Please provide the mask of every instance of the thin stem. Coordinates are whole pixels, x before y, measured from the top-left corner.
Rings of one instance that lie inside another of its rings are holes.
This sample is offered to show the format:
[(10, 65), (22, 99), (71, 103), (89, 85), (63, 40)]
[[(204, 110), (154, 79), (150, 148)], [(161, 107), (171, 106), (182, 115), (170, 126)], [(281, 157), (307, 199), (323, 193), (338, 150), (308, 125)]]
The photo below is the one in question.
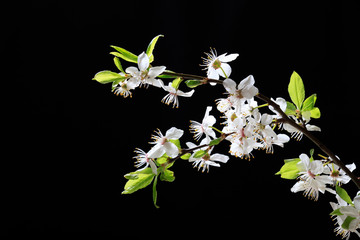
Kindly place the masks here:
[(180, 77), (184, 79), (193, 80), (202, 80), (206, 83), (210, 82), (222, 84), (223, 82), (224, 81), (209, 78), (197, 75), (187, 74), (181, 73), (177, 73), (168, 71), (164, 71), (163, 74), (166, 75), (177, 77)]
[(254, 97), (256, 97), (266, 102), (271, 106), (281, 115), (283, 123), (289, 124), (290, 125), (295, 128), (301, 132), (320, 148), (324, 153), (330, 157), (332, 161), (342, 169), (351, 179), (360, 190), (360, 181), (356, 176), (356, 175), (349, 170), (343, 162), (339, 160), (333, 152), (327, 147), (317, 138), (312, 134), (304, 127), (297, 124), (284, 113), (281, 109), (278, 104), (277, 104), (269, 98), (260, 93), (259, 93)]

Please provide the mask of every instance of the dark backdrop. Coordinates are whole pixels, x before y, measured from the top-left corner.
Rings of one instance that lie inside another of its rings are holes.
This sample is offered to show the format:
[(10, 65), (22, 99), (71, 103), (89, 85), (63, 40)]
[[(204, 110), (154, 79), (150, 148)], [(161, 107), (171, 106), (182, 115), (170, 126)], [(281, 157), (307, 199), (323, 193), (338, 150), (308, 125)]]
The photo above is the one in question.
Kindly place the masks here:
[[(308, 153), (313, 146), (307, 139), (297, 142), (293, 140), (283, 149), (275, 147), (275, 154), (270, 155), (257, 151), (250, 162), (232, 157), (228, 163), (219, 168), (211, 168), (209, 174), (198, 172), (188, 162), (180, 161), (173, 166), (176, 178), (174, 183), (158, 183), (158, 210), (153, 207), (150, 187), (131, 195), (120, 195), (126, 181), (122, 176), (133, 170), (133, 150), (137, 147), (147, 150), (152, 131), (159, 127), (163, 132), (173, 126), (186, 130), (183, 142), (192, 140), (191, 134), (187, 131), (190, 119), (201, 122), (206, 106), (215, 106), (214, 100), (221, 97), (224, 91), (221, 86), (197, 88), (193, 98), (181, 98), (180, 109), (174, 109), (161, 103), (164, 92), (154, 88), (135, 90), (132, 100), (112, 95), (110, 85), (103, 85), (91, 80), (95, 73), (106, 69), (116, 71), (112, 61), (110, 44), (120, 46), (138, 54), (145, 50), (150, 40), (158, 34), (164, 34), (156, 46), (154, 66), (164, 65), (174, 71), (205, 75), (199, 65), (204, 52), (213, 47), (220, 53), (240, 53), (238, 59), (231, 64), (233, 71), (231, 78), (238, 82), (250, 74), (254, 75), (257, 87), (266, 95), (273, 97), (281, 96), (288, 99), (287, 86), (292, 71), (297, 71), (304, 80), (307, 95), (318, 93), (317, 106), (321, 109), (322, 118), (312, 122), (322, 128), (322, 132), (315, 134), (346, 163), (357, 162), (357, 149), (358, 119), (353, 114), (358, 90), (354, 84), (357, 79), (350, 60), (354, 35), (352, 11), (344, 7), (337, 1), (288, 1), (284, 2), (270, 1), (119, 1), (115, 3), (104, 1), (83, 4), (58, 1), (47, 3), (36, 1), (3, 9), (1, 55), (4, 60), (2, 66), (2, 94), (5, 98), (2, 104), (4, 111), (3, 139), (2, 196), (4, 213), (1, 233), (6, 235), (67, 236), (152, 236), (166, 238), (170, 231), (177, 237), (207, 237), (214, 236), (246, 238), (251, 237), (285, 239), (335, 239), (328, 201), (335, 201), (332, 195), (321, 195), (319, 201), (314, 202), (289, 191), (295, 181), (283, 180), (273, 174), (281, 167), (283, 159), (295, 157), (302, 153)], [(350, 182), (347, 187), (352, 195), (357, 193)], [(227, 147), (219, 147), (218, 151), (225, 153)]]

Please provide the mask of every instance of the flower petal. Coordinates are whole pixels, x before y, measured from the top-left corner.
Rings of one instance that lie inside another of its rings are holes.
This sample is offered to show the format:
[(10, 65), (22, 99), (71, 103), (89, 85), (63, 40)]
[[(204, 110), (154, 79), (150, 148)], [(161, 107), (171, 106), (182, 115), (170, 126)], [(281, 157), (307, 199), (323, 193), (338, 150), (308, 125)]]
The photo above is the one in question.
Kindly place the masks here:
[(184, 92), (180, 90), (177, 90), (177, 94), (176, 95), (184, 97), (191, 97), (195, 91), (196, 90), (192, 90), (188, 92)]
[(168, 139), (177, 139), (181, 138), (182, 134), (183, 136), (184, 131), (180, 129), (178, 129), (174, 127), (173, 127), (169, 129), (166, 133), (165, 137)]
[(238, 54), (228, 54), (230, 55), (225, 56), (227, 55), (223, 56), (224, 55), (219, 56), (219, 60), (222, 62), (229, 62), (234, 60), (240, 55)]
[[(226, 63), (222, 63), (221, 66), (221, 68), (217, 69), (218, 74), (223, 77), (226, 78), (228, 78), (229, 77), (231, 73), (231, 69), (230, 65)], [(224, 73), (225, 71), (225, 75)]]
[(221, 163), (226, 163), (229, 159), (229, 157), (223, 154), (216, 154), (218, 153), (214, 154), (210, 156), (210, 160), (214, 161), (223, 162)]
[(166, 67), (164, 66), (156, 66), (158, 67), (153, 67), (149, 69), (148, 76), (150, 78), (154, 78), (161, 74), (165, 71)]
[(229, 78), (228, 78), (224, 80), (223, 83), (224, 87), (228, 93), (229, 92), (230, 94), (234, 94), (236, 91), (236, 82)]
[(207, 73), (207, 77), (213, 79), (217, 80), (219, 79), (219, 75), (218, 73), (214, 68), (210, 67), (209, 68)]
[(175, 144), (170, 142), (167, 142), (163, 144), (163, 149), (164, 147), (165, 151), (169, 157), (173, 158), (177, 156), (179, 152), (179, 150)]
[(239, 90), (245, 88), (247, 86), (253, 86), (255, 82), (254, 77), (251, 75), (250, 75), (244, 79), (239, 83), (238, 88)]
[(145, 52), (141, 53), (138, 57), (138, 66), (140, 70), (141, 71), (145, 71), (149, 66), (149, 58)]

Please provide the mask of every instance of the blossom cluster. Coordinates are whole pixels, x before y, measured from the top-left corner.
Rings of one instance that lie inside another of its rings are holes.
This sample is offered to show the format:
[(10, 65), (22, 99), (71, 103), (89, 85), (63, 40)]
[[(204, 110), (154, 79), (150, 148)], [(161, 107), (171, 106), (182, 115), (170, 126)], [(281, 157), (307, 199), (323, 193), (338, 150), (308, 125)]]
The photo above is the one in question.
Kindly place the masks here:
[[(150, 43), (145, 51), (138, 55), (132, 53), (120, 47), (112, 46), (117, 52), (110, 52), (114, 56), (114, 62), (120, 73), (105, 70), (97, 73), (93, 79), (103, 84), (112, 83), (112, 90), (115, 94), (125, 97), (132, 97), (132, 93), (136, 88), (153, 86), (164, 90), (168, 93), (162, 98), (162, 102), (179, 108), (179, 97), (191, 97), (195, 90), (186, 91), (180, 90), (184, 81), (188, 88), (194, 88), (208, 83), (213, 86), (220, 84), (227, 97), (215, 99), (217, 109), (223, 117), (222, 129), (214, 126), (219, 121), (211, 113), (213, 106), (207, 106), (202, 121), (191, 120), (190, 131), (194, 136), (195, 143), (191, 142), (185, 142), (186, 148), (182, 146), (180, 139), (184, 134), (184, 130), (172, 127), (163, 134), (158, 128), (152, 136), (151, 146), (147, 152), (139, 148), (135, 149), (135, 167), (139, 169), (124, 176), (128, 180), (124, 188), (123, 194), (130, 194), (153, 183), (153, 198), (154, 204), (157, 208), (157, 192), (156, 187), (158, 180), (170, 182), (175, 180), (174, 172), (169, 168), (179, 159), (185, 160), (203, 172), (209, 172), (210, 167), (219, 167), (231, 158), (225, 154), (215, 153), (216, 146), (225, 141), (229, 144), (229, 155), (250, 160), (253, 156), (253, 150), (263, 150), (267, 153), (274, 153), (274, 145), (282, 147), (293, 138), (300, 141), (305, 133), (312, 131), (321, 131), (320, 127), (308, 124), (313, 119), (319, 118), (321, 114), (319, 108), (315, 106), (317, 95), (313, 94), (305, 99), (305, 88), (301, 78), (295, 71), (291, 76), (288, 90), (291, 102), (279, 97), (275, 99), (266, 98), (264, 105), (259, 105), (256, 99), (265, 100), (260, 95), (259, 90), (255, 85), (255, 78), (251, 74), (239, 82), (235, 81), (230, 77), (232, 70), (230, 63), (240, 55), (236, 53), (218, 55), (215, 49), (210, 49), (203, 61), (202, 65), (206, 71), (206, 77), (179, 73), (168, 70), (166, 66), (151, 66), (154, 59), (153, 51), (158, 39), (163, 35), (157, 35)], [(314, 151), (310, 150), (310, 157), (303, 153), (297, 158), (287, 159), (277, 174), (286, 179), (298, 180), (290, 190), (295, 193), (300, 192), (311, 200), (318, 200), (320, 193), (328, 192), (335, 195), (338, 203), (330, 202), (333, 209), (331, 215), (335, 218), (337, 225), (335, 232), (349, 239), (351, 232), (360, 236), (360, 191), (352, 201), (342, 186), (355, 179), (352, 173), (356, 168), (354, 163), (339, 167), (340, 159), (332, 153), (320, 160), (313, 160)], [(137, 64), (123, 69), (120, 59)], [(275, 132), (282, 129), (289, 134)], [(260, 112), (261, 108), (267, 111)]]

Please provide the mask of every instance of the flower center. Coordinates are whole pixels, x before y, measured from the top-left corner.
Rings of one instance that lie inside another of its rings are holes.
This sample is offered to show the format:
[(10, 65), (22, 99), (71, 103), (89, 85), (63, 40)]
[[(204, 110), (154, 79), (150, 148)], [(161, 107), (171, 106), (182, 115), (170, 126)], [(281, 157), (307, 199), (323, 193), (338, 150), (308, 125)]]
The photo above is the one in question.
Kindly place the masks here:
[(340, 173), (339, 171), (335, 170), (331, 171), (331, 172), (330, 176), (334, 178), (335, 178), (339, 177)]
[(309, 169), (307, 172), (310, 177), (314, 179), (315, 177), (315, 176)]
[(206, 161), (210, 160), (210, 155), (207, 153), (201, 158)]
[(164, 137), (159, 140), (159, 141), (161, 145), (164, 145), (167, 141), (168, 140)]
[(217, 59), (213, 62), (212, 67), (215, 69), (219, 69), (221, 67), (221, 63), (219, 59)]
[(242, 91), (241, 90), (237, 90), (235, 94), (236, 97), (240, 99), (244, 98), (243, 94), (242, 96)]

